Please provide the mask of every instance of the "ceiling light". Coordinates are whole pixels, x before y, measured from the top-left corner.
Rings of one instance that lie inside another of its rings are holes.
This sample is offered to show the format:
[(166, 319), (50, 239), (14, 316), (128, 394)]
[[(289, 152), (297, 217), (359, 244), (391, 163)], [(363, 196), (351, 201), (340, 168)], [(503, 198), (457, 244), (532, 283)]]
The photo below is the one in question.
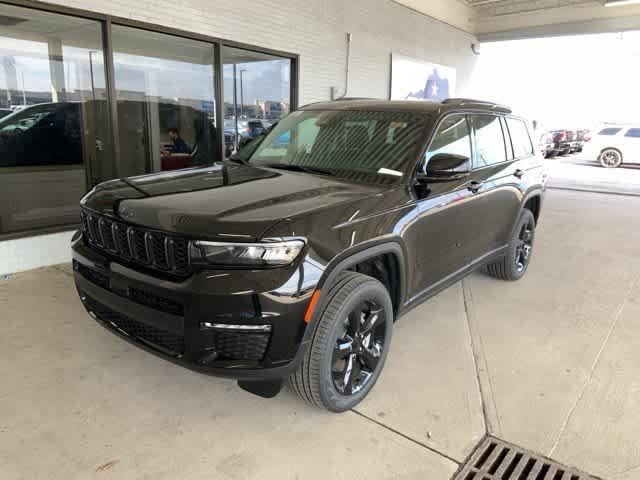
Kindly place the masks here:
[(636, 4), (640, 4), (640, 0), (606, 0), (605, 7), (611, 7), (627, 5)]

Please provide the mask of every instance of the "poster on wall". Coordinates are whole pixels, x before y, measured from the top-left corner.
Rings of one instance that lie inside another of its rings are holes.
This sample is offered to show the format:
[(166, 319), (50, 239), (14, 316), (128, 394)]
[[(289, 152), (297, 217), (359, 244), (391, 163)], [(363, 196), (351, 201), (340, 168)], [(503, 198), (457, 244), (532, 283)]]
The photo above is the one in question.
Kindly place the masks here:
[(391, 70), (392, 72), (390, 100), (423, 100), (440, 101), (455, 96), (456, 72), (455, 68), (393, 54)]

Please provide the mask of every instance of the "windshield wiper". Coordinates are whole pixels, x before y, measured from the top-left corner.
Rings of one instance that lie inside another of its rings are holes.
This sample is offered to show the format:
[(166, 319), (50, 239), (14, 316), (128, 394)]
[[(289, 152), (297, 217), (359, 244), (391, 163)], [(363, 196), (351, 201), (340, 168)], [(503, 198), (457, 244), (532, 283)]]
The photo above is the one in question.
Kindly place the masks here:
[(318, 174), (332, 176), (337, 176), (334, 172), (330, 170), (317, 167), (305, 166), (283, 163), (270, 163), (262, 166), (270, 168), (301, 172), (308, 173)]

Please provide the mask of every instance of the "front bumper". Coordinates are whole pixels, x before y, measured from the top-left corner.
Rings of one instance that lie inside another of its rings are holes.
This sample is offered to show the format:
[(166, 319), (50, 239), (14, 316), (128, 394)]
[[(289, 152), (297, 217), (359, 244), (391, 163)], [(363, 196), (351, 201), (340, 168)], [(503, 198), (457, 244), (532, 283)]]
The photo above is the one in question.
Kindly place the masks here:
[(301, 292), (290, 287), (299, 284), (296, 277), (302, 269), (292, 268), (272, 270), (210, 270), (198, 272), (180, 281), (160, 278), (146, 274), (114, 261), (84, 243), (82, 236), (79, 232), (73, 237), (72, 246), (75, 284), (83, 304), (92, 317), (113, 332), (133, 343), (162, 357), (192, 369), (217, 376), (259, 381), (284, 378), (298, 366), (309, 342), (308, 330), (303, 320), (312, 291)]

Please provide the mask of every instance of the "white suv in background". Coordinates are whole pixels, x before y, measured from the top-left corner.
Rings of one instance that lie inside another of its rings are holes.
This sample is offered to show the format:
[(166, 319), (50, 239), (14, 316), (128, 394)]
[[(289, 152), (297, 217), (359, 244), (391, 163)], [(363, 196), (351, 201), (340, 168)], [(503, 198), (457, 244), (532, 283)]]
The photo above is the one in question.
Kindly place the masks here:
[(635, 127), (623, 126), (607, 126), (594, 135), (590, 142), (587, 142), (584, 147), (584, 157), (593, 160), (598, 160), (603, 167), (608, 168), (616, 168), (625, 163), (640, 163), (640, 126)]

